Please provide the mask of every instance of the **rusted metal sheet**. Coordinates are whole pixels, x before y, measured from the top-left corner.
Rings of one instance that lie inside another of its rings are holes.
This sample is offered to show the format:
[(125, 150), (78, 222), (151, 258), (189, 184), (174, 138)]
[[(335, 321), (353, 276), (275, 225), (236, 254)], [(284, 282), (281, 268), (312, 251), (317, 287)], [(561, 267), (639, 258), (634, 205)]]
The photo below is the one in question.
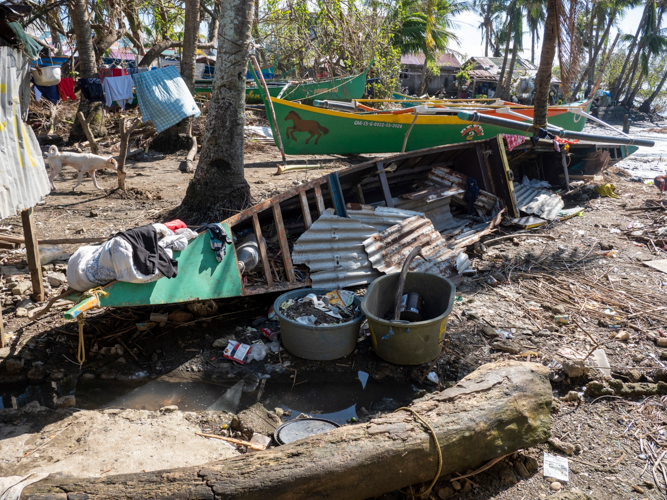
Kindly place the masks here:
[(403, 221), (369, 238), (363, 242), (366, 252), (373, 267), (384, 273), (399, 272), (406, 257), (416, 246), (422, 246), (422, 258), (415, 258), (410, 267), (410, 271), (428, 272), (451, 278), (456, 275), (455, 264), (461, 250), (448, 248), (446, 240), (442, 236), (435, 228), (430, 220), (422, 216), (417, 215)]
[(469, 221), (455, 218), (451, 213), (450, 204), (450, 197), (427, 203), (423, 200), (414, 200), (399, 198), (397, 200), (396, 206), (401, 209), (408, 211), (409, 209), (414, 214), (420, 213), (424, 215), (433, 222), (434, 226), (438, 232), (455, 232), (470, 222)]
[(50, 192), (50, 184), (39, 144), (31, 127), (22, 122), (21, 97), (25, 89), (23, 85), (30, 66), (30, 58), (22, 52), (3, 45), (0, 49), (0, 218), (16, 215), (17, 211), (33, 207)]
[(518, 208), (524, 213), (537, 215), (546, 220), (553, 220), (557, 217), (559, 212), (564, 208), (564, 203), (561, 197), (557, 194), (547, 190), (535, 188), (518, 182), (514, 182), (514, 192)]
[(382, 274), (378, 271), (373, 269), (364, 248), (363, 242), (378, 231), (375, 228), (352, 218), (345, 218), (336, 216), (333, 209), (328, 209), (314, 222), (309, 230), (302, 234), (296, 242), (292, 254), (292, 259), (295, 264), (306, 264), (311, 272), (310, 276), (313, 286), (332, 289), (369, 283)]
[(347, 210), (348, 216), (362, 223), (373, 227), (378, 231), (382, 231), (408, 218), (418, 215), (422, 215), (424, 213), (405, 209), (383, 207), (381, 206), (376, 207), (369, 205), (364, 205), (353, 203), (347, 203)]
[(401, 198), (412, 200), (422, 200), (426, 203), (431, 203), (438, 200), (451, 197), (458, 194), (464, 193), (465, 189), (446, 187), (442, 188), (438, 187), (426, 189), (416, 192), (401, 195)]
[[(463, 194), (453, 196), (460, 202), (465, 203), (465, 192), (468, 177), (460, 172), (456, 172), (446, 167), (438, 167), (431, 170), (427, 176), (427, 184), (432, 186), (441, 187), (454, 187), (463, 191)], [(497, 200), (497, 196), (480, 189), (478, 197), (475, 203), (475, 207), (485, 210), (491, 210), (496, 204)]]

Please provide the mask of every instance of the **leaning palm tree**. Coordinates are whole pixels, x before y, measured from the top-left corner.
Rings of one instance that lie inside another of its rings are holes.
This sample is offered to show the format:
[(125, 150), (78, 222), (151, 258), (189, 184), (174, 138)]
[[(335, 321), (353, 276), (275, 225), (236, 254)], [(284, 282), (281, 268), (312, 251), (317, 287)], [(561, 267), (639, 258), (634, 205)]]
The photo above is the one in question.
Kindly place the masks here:
[(526, 13), (526, 18), (527, 26), (531, 34), (531, 63), (535, 63), (535, 50), (536, 42), (539, 42), (540, 38), (539, 29), (544, 22), (546, 13), (545, 10), (546, 4), (546, 0), (524, 0), (523, 7)]

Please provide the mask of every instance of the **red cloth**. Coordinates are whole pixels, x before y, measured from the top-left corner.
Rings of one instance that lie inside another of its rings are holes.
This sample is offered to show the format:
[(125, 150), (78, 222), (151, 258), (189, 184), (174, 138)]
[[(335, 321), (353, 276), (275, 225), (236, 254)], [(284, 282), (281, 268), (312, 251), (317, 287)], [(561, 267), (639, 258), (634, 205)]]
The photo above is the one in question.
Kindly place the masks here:
[(525, 136), (504, 134), (504, 136), (508, 146), (508, 150), (511, 151), (518, 146), (524, 143), (527, 139)]
[(172, 231), (176, 231), (177, 229), (186, 228), (187, 228), (187, 225), (182, 221), (178, 219), (165, 223), (165, 226)]
[(74, 94), (75, 83), (74, 79), (70, 78), (61, 78), (60, 82), (57, 86), (58, 92), (61, 100), (65, 101), (69, 98), (73, 101), (77, 99), (75, 92)]
[(99, 77), (102, 83), (106, 77), (110, 77), (127, 76), (127, 71), (123, 68), (100, 68), (98, 72)]

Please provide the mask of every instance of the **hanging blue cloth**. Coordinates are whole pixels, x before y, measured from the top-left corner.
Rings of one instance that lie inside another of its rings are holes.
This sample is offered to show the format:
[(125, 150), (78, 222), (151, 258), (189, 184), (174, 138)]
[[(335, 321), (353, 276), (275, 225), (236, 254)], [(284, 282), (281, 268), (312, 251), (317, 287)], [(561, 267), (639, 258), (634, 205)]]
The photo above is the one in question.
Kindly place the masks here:
[(53, 104), (57, 104), (60, 99), (59, 93), (58, 92), (57, 85), (51, 86), (43, 86), (35, 84), (35, 87), (42, 93), (43, 97), (47, 99), (53, 103)]

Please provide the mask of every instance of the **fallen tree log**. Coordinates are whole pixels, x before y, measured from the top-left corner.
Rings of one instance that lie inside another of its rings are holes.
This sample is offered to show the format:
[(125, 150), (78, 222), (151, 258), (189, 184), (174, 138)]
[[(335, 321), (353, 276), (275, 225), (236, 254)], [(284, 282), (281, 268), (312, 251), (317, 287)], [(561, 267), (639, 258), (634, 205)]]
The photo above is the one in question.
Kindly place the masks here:
[[(196, 467), (84, 479), (49, 477), (26, 488), (22, 499), (112, 499), (141, 498), (284, 500), (319, 499), (364, 499), (419, 483), (430, 482), (438, 471), (438, 458), (433, 436), (410, 412), (400, 410), (363, 424), (347, 426), (288, 445)], [(464, 472), (494, 458), (546, 441), (550, 434), (550, 409), (552, 397), (547, 368), (535, 363), (508, 361), (484, 365), (451, 388), (416, 400), (410, 407), (425, 419), (434, 430), (442, 452), (442, 475)]]

